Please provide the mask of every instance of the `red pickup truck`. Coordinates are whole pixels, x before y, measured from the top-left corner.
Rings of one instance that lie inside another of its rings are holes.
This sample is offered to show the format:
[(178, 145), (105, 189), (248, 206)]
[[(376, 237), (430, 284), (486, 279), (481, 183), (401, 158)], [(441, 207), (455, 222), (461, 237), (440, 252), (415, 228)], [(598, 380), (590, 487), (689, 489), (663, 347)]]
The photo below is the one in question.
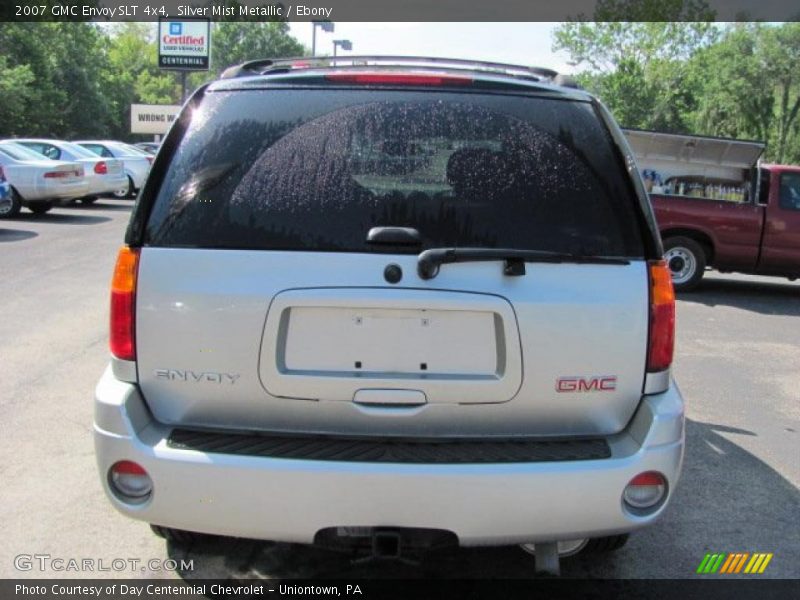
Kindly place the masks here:
[(681, 135), (626, 129), (626, 135), (651, 197), (675, 287), (680, 292), (696, 287), (708, 266), (723, 272), (735, 272), (786, 277), (793, 281), (800, 276), (800, 166), (756, 164), (765, 146), (759, 142)]

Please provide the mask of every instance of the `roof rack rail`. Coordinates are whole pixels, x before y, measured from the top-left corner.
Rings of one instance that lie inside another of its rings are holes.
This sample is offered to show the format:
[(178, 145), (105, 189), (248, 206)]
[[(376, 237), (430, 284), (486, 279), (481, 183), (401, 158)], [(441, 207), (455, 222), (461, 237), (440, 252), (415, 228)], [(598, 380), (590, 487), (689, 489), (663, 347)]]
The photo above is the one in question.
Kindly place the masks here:
[(551, 69), (537, 67), (476, 60), (411, 56), (350, 55), (333, 57), (304, 57), (261, 59), (250, 61), (230, 67), (221, 74), (222, 79), (266, 74), (277, 71), (287, 71), (298, 68), (329, 67), (348, 66), (352, 67), (379, 66), (439, 67), (456, 70), (463, 70), (497, 72), (507, 75), (551, 81), (559, 85), (577, 88), (571, 78)]

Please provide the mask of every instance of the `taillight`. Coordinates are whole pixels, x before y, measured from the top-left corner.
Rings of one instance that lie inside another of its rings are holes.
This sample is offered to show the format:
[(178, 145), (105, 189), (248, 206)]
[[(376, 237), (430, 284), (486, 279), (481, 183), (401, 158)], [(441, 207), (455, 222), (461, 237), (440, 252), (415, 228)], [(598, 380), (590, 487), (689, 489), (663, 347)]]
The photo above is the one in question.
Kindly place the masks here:
[(658, 260), (649, 262), (650, 298), (650, 320), (647, 369), (650, 372), (662, 371), (669, 368), (672, 362), (674, 347), (675, 317), (675, 296), (670, 272), (665, 260)]
[(3, 168), (0, 165), (0, 181), (5, 181), (5, 177)]
[(447, 75), (429, 74), (378, 73), (343, 73), (331, 73), (324, 76), (327, 80), (340, 83), (367, 84), (430, 86), (450, 86), (469, 85), (473, 82), (471, 78)]
[(49, 172), (45, 172), (43, 176), (45, 178), (51, 179), (56, 178), (63, 178), (71, 176), (74, 173), (71, 171), (53, 171)]
[(132, 361), (136, 359), (135, 334), (135, 306), (136, 282), (138, 266), (139, 250), (123, 246), (119, 251), (112, 280), (111, 291), (110, 316), (110, 352), (119, 359)]
[(108, 170), (106, 161), (100, 161), (95, 163), (94, 168), (94, 172), (97, 174), (107, 174)]
[(147, 156), (146, 158), (150, 164), (152, 164), (154, 159), (154, 157), (152, 156)]

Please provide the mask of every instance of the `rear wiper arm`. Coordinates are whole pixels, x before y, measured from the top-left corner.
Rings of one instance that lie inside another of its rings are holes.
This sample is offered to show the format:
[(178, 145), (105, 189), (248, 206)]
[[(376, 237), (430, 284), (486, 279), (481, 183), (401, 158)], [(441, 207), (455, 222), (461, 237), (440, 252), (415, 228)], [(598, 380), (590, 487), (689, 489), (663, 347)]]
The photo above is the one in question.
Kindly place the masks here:
[(627, 259), (616, 257), (588, 256), (548, 251), (489, 248), (465, 248), (437, 248), (425, 250), (418, 256), (418, 273), (421, 278), (427, 280), (434, 278), (438, 274), (440, 265), (449, 263), (503, 260), (505, 263), (503, 273), (509, 276), (520, 276), (525, 274), (525, 262), (558, 263), (569, 262), (573, 263), (625, 265), (630, 263)]

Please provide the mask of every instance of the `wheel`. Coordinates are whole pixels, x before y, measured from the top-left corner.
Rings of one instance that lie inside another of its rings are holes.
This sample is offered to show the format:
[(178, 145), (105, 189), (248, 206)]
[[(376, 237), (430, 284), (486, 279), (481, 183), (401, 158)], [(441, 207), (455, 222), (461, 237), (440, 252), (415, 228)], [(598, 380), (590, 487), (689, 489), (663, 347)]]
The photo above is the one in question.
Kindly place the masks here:
[(81, 203), (86, 205), (90, 205), (96, 202), (99, 199), (95, 196), (91, 196), (93, 197), (85, 197), (80, 199)]
[(49, 212), (53, 207), (53, 203), (49, 201), (44, 201), (42, 202), (37, 202), (29, 203), (27, 206), (28, 209), (35, 214), (43, 214)]
[(129, 197), (133, 194), (134, 186), (132, 179), (129, 175), (127, 187), (117, 190), (112, 193), (115, 198), (121, 199), (125, 199)]
[(607, 553), (615, 551), (623, 547), (627, 542), (629, 538), (629, 534), (618, 535), (589, 539), (585, 546), (581, 550), (582, 553)]
[(176, 529), (150, 524), (151, 529), (155, 534), (169, 542), (172, 542), (179, 545), (189, 545), (207, 538), (211, 536), (200, 533)]
[(704, 274), (707, 258), (704, 250), (699, 243), (689, 237), (677, 236), (664, 240), (664, 256), (670, 271), (675, 291), (689, 291), (697, 286)]
[(16, 216), (20, 211), (22, 206), (22, 202), (20, 197), (14, 188), (10, 188), (10, 193), (9, 197), (11, 202), (8, 204), (4, 203), (0, 208), (0, 219), (7, 219)]

